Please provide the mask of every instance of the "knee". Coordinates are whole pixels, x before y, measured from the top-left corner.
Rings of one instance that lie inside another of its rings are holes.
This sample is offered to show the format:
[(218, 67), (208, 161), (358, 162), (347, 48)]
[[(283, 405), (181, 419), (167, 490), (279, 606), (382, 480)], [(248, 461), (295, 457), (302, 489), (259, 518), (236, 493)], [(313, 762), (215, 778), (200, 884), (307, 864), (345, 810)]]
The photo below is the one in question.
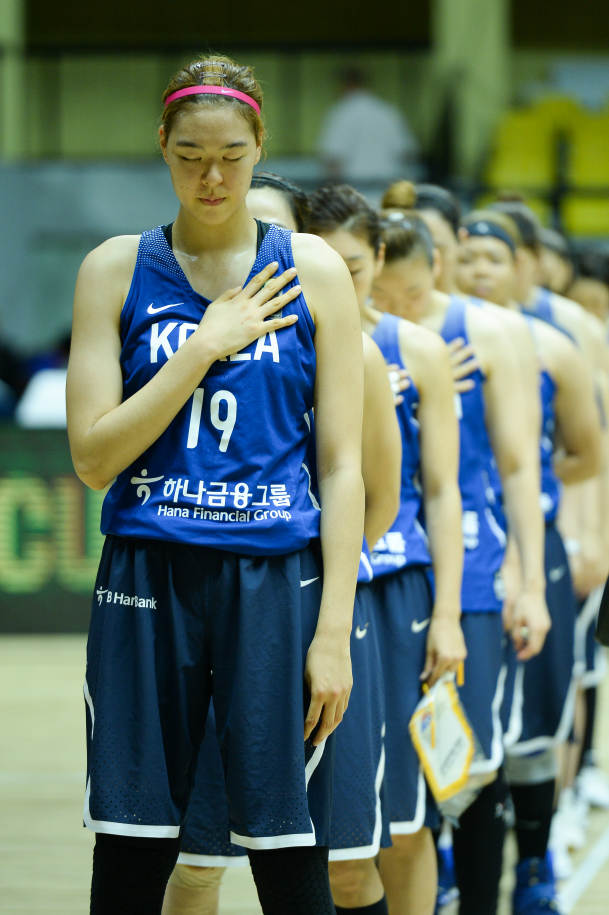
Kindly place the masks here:
[(219, 890), (223, 875), (226, 868), (222, 867), (200, 867), (182, 864), (178, 863), (175, 867), (170, 879), (170, 885), (193, 889), (210, 889)]
[(395, 858), (400, 858), (407, 861), (420, 855), (427, 847), (432, 840), (431, 833), (428, 828), (424, 827), (417, 832), (410, 834), (394, 834), (391, 836), (392, 840), (392, 847), (381, 852), (382, 855), (385, 851)]
[(357, 903), (368, 883), (370, 866), (375, 867), (373, 860), (364, 859), (362, 860), (340, 861), (330, 861), (329, 866), (329, 875), (332, 892), (335, 897), (341, 900), (341, 904), (345, 903), (346, 908), (357, 906), (348, 904), (351, 899)]

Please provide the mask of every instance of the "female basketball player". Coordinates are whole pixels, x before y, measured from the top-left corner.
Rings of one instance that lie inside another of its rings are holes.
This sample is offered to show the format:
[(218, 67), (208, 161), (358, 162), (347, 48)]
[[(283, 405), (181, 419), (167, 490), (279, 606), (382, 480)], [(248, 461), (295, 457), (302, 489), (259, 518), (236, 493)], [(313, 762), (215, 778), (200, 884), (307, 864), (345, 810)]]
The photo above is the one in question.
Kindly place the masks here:
[[(572, 683), (575, 607), (566, 554), (555, 525), (560, 493), (557, 475), (566, 483), (578, 482), (594, 473), (599, 460), (599, 433), (591, 380), (580, 354), (565, 334), (539, 320), (529, 319), (541, 365), (540, 381), (543, 415), (541, 448), (542, 500), (546, 521), (545, 564), (547, 585), (546, 596), (553, 624), (541, 654), (518, 670), (510, 723), (506, 737), (507, 767), (517, 818), (516, 828), (520, 852), (514, 910), (539, 912), (555, 898), (552, 869), (546, 857), (556, 777), (554, 747), (565, 739), (572, 723), (573, 693)], [(503, 307), (519, 308), (514, 299), (517, 250), (522, 243), (515, 223), (502, 212), (483, 211), (470, 214), (465, 221), (458, 271), (459, 286), (467, 292), (490, 299)], [(558, 437), (566, 455), (553, 463), (554, 441)]]
[[(602, 462), (600, 474), (578, 485), (570, 485), (564, 491), (559, 522), (569, 548), (569, 559), (576, 591), (580, 596), (580, 611), (576, 627), (577, 659), (587, 667), (581, 686), (596, 680), (594, 628), (600, 597), (600, 589), (607, 577), (607, 544), (609, 540), (609, 460), (605, 457)], [(609, 433), (606, 420), (607, 412), (602, 405), (607, 398), (609, 382), (609, 352), (604, 325), (594, 315), (588, 314), (573, 301), (535, 285), (542, 270), (543, 246), (543, 232), (535, 215), (520, 199), (507, 199), (494, 204), (493, 208), (508, 215), (516, 222), (522, 241), (518, 249), (515, 267), (518, 301), (524, 303), (523, 310), (533, 314), (567, 332), (580, 348), (592, 370), (602, 429), (604, 456), (609, 452)], [(569, 743), (568, 761), (564, 775), (565, 788), (562, 793), (557, 820), (553, 827), (553, 837), (564, 835), (574, 830), (579, 842), (584, 843), (581, 806), (571, 789), (581, 758), (578, 735), (581, 731), (584, 753), (590, 755), (595, 706), (594, 686), (578, 697), (580, 712), (576, 717), (575, 740)], [(603, 774), (592, 766), (588, 768), (580, 783), (580, 790), (592, 797), (599, 796), (594, 789), (595, 783), (605, 804), (609, 802), (609, 792)], [(554, 847), (555, 857), (559, 856), (563, 863), (567, 860), (560, 847)]]
[[(379, 912), (385, 911), (384, 892), (373, 861), (381, 841), (390, 845), (383, 792), (384, 749), (382, 736), (385, 720), (382, 674), (378, 650), (376, 612), (371, 590), (367, 583), (372, 575), (368, 552), (362, 555), (355, 604), (351, 646), (354, 680), (348, 711), (337, 734), (333, 787), (333, 810), (330, 834), (332, 856), (348, 858), (355, 855), (369, 859), (372, 881), (364, 902), (375, 904)], [(248, 863), (244, 850), (228, 842), (229, 816), (220, 750), (211, 713), (199, 759), (196, 780), (183, 832), (180, 857), (168, 885), (162, 915), (216, 915), (220, 883), (224, 868)], [(362, 466), (366, 496), (365, 533), (372, 543), (378, 541), (395, 519), (400, 502), (401, 439), (384, 360), (370, 337), (364, 333), (364, 412), (362, 450)], [(249, 211), (257, 218), (263, 214), (276, 225), (280, 219), (289, 230), (298, 231), (303, 223), (297, 216), (305, 210), (297, 205), (299, 188), (274, 175), (272, 184), (260, 190), (260, 177), (256, 176), (246, 200)]]
[(246, 204), (249, 212), (257, 219), (265, 223), (270, 223), (291, 231), (301, 233), (307, 231), (309, 212), (309, 206), (307, 194), (297, 185), (287, 179), (269, 172), (261, 172), (254, 175), (251, 186), (246, 198)]
[[(387, 209), (416, 210), (430, 231), (437, 256), (434, 287), (439, 291), (449, 294), (460, 294), (456, 279), (457, 262), (459, 250), (458, 235), (461, 217), (461, 208), (458, 200), (451, 192), (439, 186), (423, 184), (415, 187), (412, 183), (402, 180), (391, 185), (384, 195), (384, 204)], [(525, 399), (529, 415), (533, 459), (537, 457), (540, 417), (537, 390), (537, 372), (535, 352), (526, 323), (517, 314), (503, 310), (487, 303), (487, 308), (495, 313), (495, 318), (501, 321), (515, 348), (519, 361), (522, 381), (525, 386)], [(473, 383), (467, 377), (479, 366), (471, 345), (465, 345), (460, 339), (448, 343), (457, 394), (470, 389)]]
[[(459, 624), (461, 563), (460, 504), (457, 482), (458, 443), (448, 356), (445, 345), (427, 330), (375, 310), (370, 299), (374, 278), (382, 268), (384, 251), (378, 218), (364, 198), (349, 186), (323, 188), (311, 195), (311, 228), (342, 256), (352, 274), (364, 329), (375, 339), (389, 364), (407, 367), (412, 381), (398, 410), (403, 446), (401, 509), (388, 534), (373, 545), (372, 562), (375, 577), (371, 585), (377, 600), (380, 643), (386, 694), (386, 774), (393, 848), (381, 850), (380, 872), (392, 915), (408, 911), (433, 912), (436, 888), (436, 862), (430, 830), (425, 827), (425, 785), (407, 726), (420, 696), (421, 679), (432, 683), (447, 670), (454, 670), (466, 654)], [(330, 875), (334, 898), (340, 911), (364, 911), (377, 879), (373, 860), (342, 860), (331, 851)], [(436, 585), (435, 602), (432, 598), (426, 573), (432, 559)]]
[(375, 283), (372, 297), (380, 308), (416, 321), (441, 334), (446, 341), (458, 339), (473, 346), (480, 367), (469, 377), (475, 385), (458, 396), (461, 434), (460, 482), (462, 499), (465, 554), (462, 596), (463, 626), (468, 654), (462, 700), (487, 758), (474, 769), (488, 774), (489, 783), (460, 820), (460, 828), (453, 834), (461, 913), (495, 913), (505, 830), (503, 815), (507, 787), (499, 775), (503, 756), (501, 725), (499, 717), (505, 674), (502, 663), (502, 590), (500, 576), (507, 535), (498, 520), (490, 476), (494, 455), (503, 484), (506, 511), (526, 570), (524, 590), (515, 609), (512, 634), (521, 659), (529, 658), (540, 651), (549, 625), (544, 595), (542, 518), (539, 509), (538, 467), (532, 453), (516, 357), (499, 322), (481, 308), (433, 289), (437, 259), (429, 231), (418, 215), (389, 210), (383, 227), (387, 262)]
[(439, 186), (424, 184), (414, 186), (408, 181), (399, 181), (390, 186), (384, 196), (384, 207), (389, 208), (412, 209), (417, 211), (427, 226), (432, 236), (436, 250), (439, 254), (439, 262), (436, 272), (435, 289), (448, 294), (458, 293), (455, 277), (459, 249), (458, 234), (461, 218), (461, 208), (458, 200), (451, 192)]
[[(161, 146), (180, 205), (174, 225), (108, 241), (86, 258), (78, 277), (68, 389), (69, 432), (75, 465), (82, 481), (99, 490), (115, 479), (104, 505), (102, 527), (107, 536), (97, 581), (87, 660), (88, 770), (85, 823), (97, 833), (92, 890), (93, 913), (160, 913), (166, 882), (174, 866), (211, 692), (226, 765), (233, 840), (247, 847), (264, 913), (333, 911), (324, 861), (327, 857), (331, 758), (323, 749), (345, 710), (351, 686), (349, 647), (353, 601), (363, 533), (363, 490), (361, 474), (362, 363), (360, 326), (351, 281), (340, 257), (318, 240), (255, 223), (244, 202), (262, 145), (261, 93), (250, 69), (223, 58), (206, 57), (181, 70), (166, 89)], [(315, 407), (321, 514), (305, 456)]]

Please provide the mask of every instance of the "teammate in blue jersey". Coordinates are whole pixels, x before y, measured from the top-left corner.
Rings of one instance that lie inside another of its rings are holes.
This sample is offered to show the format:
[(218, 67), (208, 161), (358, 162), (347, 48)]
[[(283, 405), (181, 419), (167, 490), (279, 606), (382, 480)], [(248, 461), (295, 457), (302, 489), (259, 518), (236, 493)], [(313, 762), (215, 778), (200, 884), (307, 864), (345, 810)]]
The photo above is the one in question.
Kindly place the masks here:
[[(333, 804), (330, 834), (330, 859), (349, 859), (353, 856), (368, 860), (372, 881), (362, 901), (384, 911), (384, 892), (373, 861), (381, 843), (390, 844), (383, 793), (384, 755), (383, 734), (385, 722), (382, 676), (377, 641), (377, 622), (372, 592), (367, 583), (372, 573), (368, 553), (363, 552), (358, 577), (351, 642), (354, 682), (348, 712), (337, 732), (333, 788)], [(200, 753), (196, 779), (183, 832), (181, 853), (167, 888), (162, 915), (189, 915), (193, 912), (216, 915), (219, 885), (225, 868), (248, 863), (245, 850), (228, 842), (229, 814), (220, 749), (213, 725), (210, 721)], [(374, 542), (384, 534), (399, 510), (401, 443), (393, 399), (384, 360), (371, 338), (364, 334), (364, 381), (365, 395), (362, 446), (362, 466), (366, 495), (365, 533)], [(298, 188), (276, 175), (256, 176), (246, 200), (250, 213), (296, 232), (305, 229), (309, 203)]]
[[(508, 215), (516, 224), (520, 234), (515, 270), (516, 285), (515, 293), (525, 312), (529, 311), (567, 333), (581, 350), (592, 371), (604, 442), (601, 472), (583, 482), (567, 486), (563, 493), (559, 523), (568, 550), (575, 591), (581, 608), (576, 625), (576, 657), (579, 665), (587, 668), (590, 660), (594, 663), (595, 610), (598, 606), (599, 590), (607, 577), (608, 563), (606, 544), (609, 540), (609, 516), (606, 498), (609, 491), (609, 465), (607, 454), (606, 410), (602, 402), (607, 399), (608, 380), (607, 359), (609, 353), (602, 323), (579, 307), (576, 303), (536, 285), (541, 270), (542, 246), (542, 231), (536, 216), (520, 199), (509, 199), (493, 204), (492, 209)], [(581, 745), (586, 735), (588, 716), (594, 720), (594, 700), (582, 679), (577, 693), (575, 723), (563, 757), (561, 780), (562, 785), (557, 814), (553, 823), (551, 847), (561, 876), (568, 876), (572, 868), (565, 850), (566, 842), (560, 838), (567, 833), (569, 822), (576, 820), (582, 843), (584, 822), (581, 812), (582, 805), (574, 790), (574, 783), (581, 757)], [(601, 773), (588, 770), (593, 781), (603, 780)], [(577, 794), (582, 795), (586, 792), (580, 781)], [(605, 799), (609, 792), (605, 783)]]
[[(546, 596), (553, 624), (541, 654), (515, 670), (516, 684), (506, 731), (507, 768), (516, 814), (516, 830), (519, 848), (516, 891), (514, 902), (516, 911), (539, 912), (555, 898), (552, 868), (546, 856), (555, 789), (555, 746), (565, 740), (572, 724), (575, 606), (566, 553), (555, 524), (560, 500), (559, 478), (566, 484), (580, 481), (596, 472), (599, 458), (599, 425), (593, 396), (592, 381), (581, 356), (567, 335), (544, 322), (530, 317), (529, 326), (539, 358), (542, 411), (541, 452), (542, 505), (546, 523), (545, 548)], [(465, 218), (458, 272), (459, 285), (467, 292), (486, 297), (504, 308), (519, 309), (514, 297), (516, 252), (521, 242), (517, 227), (504, 213), (478, 211)], [(565, 456), (554, 459), (555, 441), (560, 441)], [(518, 563), (510, 569), (513, 581), (519, 575)]]
[[(383, 268), (384, 250), (378, 216), (360, 193), (347, 186), (322, 188), (311, 195), (311, 230), (318, 233), (346, 260), (356, 289), (364, 330), (371, 334), (392, 369), (408, 370), (411, 382), (397, 407), (403, 446), (400, 511), (389, 532), (379, 541), (372, 540), (373, 591), (377, 602), (381, 656), (386, 689), (386, 777), (393, 847), (380, 850), (380, 873), (391, 911), (433, 912), (437, 880), (435, 854), (430, 830), (426, 826), (425, 784), (407, 727), (418, 702), (423, 680), (432, 683), (447, 670), (454, 670), (466, 654), (459, 622), (462, 555), (460, 528), (460, 502), (457, 481), (458, 445), (447, 347), (429, 331), (374, 309), (370, 296), (374, 280)], [(364, 894), (374, 886), (374, 868), (359, 859), (341, 864), (331, 862), (330, 873), (335, 901), (346, 910), (364, 904)], [(434, 600), (427, 575), (433, 560), (436, 587)]]
[[(96, 833), (92, 889), (92, 912), (158, 914), (175, 863), (211, 693), (225, 769), (232, 839), (247, 847), (263, 911), (333, 912), (327, 874), (333, 741), (328, 739), (342, 718), (351, 689), (350, 640), (354, 595), (363, 534), (364, 493), (361, 476), (362, 350), (360, 322), (351, 280), (341, 259), (320, 240), (255, 223), (244, 202), (262, 146), (261, 93), (250, 69), (221, 57), (205, 57), (178, 72), (165, 92), (161, 146), (180, 205), (174, 226), (110, 240), (87, 257), (78, 276), (68, 388), (69, 431), (75, 467), (85, 483), (100, 490), (114, 480), (104, 503), (103, 528), (107, 535), (96, 586), (87, 657), (88, 775), (84, 823)], [(305, 460), (315, 407), (320, 507)]]
[(433, 289), (439, 261), (427, 225), (405, 206), (415, 201), (414, 187), (409, 201), (404, 199), (405, 183), (401, 181), (398, 201), (391, 187), (384, 197), (386, 257), (385, 267), (375, 282), (373, 296), (379, 308), (407, 317), (442, 335), (444, 339), (473, 345), (478, 366), (470, 377), (470, 386), (456, 399), (460, 417), (461, 444), (459, 481), (463, 503), (463, 528), (465, 552), (462, 598), (463, 626), (468, 654), (461, 697), (487, 758), (474, 768), (486, 774), (489, 782), (469, 809), (461, 816), (459, 829), (454, 832), (455, 863), (463, 913), (493, 913), (496, 908), (505, 830), (504, 818), (496, 812), (504, 809), (507, 788), (500, 769), (503, 759), (502, 732), (499, 714), (504, 684), (501, 568), (506, 544), (506, 533), (496, 514), (489, 471), (494, 455), (503, 486), (505, 507), (511, 529), (518, 530), (517, 543), (524, 564), (526, 585), (515, 609), (512, 635), (522, 660), (539, 652), (550, 624), (544, 598), (543, 553), (543, 524), (539, 506), (538, 462), (531, 448), (522, 391), (518, 377), (517, 358), (499, 322), (476, 305)]

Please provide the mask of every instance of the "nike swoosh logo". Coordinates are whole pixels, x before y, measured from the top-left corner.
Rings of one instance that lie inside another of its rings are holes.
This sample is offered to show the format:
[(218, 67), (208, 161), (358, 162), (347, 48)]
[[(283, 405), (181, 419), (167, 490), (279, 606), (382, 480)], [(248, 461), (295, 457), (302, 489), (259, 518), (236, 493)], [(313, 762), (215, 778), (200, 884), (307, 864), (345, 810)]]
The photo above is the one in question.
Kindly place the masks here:
[(357, 639), (361, 639), (365, 637), (366, 636), (369, 623), (366, 623), (363, 629), (361, 629), (359, 625), (357, 627), (355, 633), (355, 635)]
[(310, 584), (318, 580), (319, 580), (319, 575), (318, 577), (310, 579), (305, 581), (301, 580), (300, 583), (301, 588), (305, 587)]
[(177, 303), (159, 307), (160, 308), (153, 308), (152, 302), (147, 309), (148, 313), (152, 315), (167, 309), (170, 308), (176, 307), (185, 303)]
[(566, 572), (566, 567), (563, 563), (563, 565), (549, 571), (548, 576), (552, 583), (556, 583), (563, 577)]
[(430, 618), (419, 623), (418, 621), (414, 620), (412, 623), (411, 628), (413, 633), (418, 633), (424, 630), (430, 623)]

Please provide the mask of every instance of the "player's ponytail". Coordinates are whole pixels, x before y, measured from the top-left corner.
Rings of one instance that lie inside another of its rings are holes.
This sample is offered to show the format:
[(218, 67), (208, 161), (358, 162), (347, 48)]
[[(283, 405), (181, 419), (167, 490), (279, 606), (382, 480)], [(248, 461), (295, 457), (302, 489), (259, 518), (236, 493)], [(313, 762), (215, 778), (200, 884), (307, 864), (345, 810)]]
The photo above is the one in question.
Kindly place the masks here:
[(410, 210), (415, 207), (417, 200), (417, 191), (414, 184), (406, 180), (400, 180), (390, 185), (384, 194), (381, 203), (382, 210), (399, 209)]
[(430, 231), (424, 222), (414, 211), (418, 198), (416, 186), (407, 180), (400, 180), (390, 185), (383, 195), (381, 203), (382, 208), (381, 217), (382, 238), (385, 244), (385, 262), (389, 263), (422, 255), (432, 267), (434, 259), (433, 251), (434, 244)]

